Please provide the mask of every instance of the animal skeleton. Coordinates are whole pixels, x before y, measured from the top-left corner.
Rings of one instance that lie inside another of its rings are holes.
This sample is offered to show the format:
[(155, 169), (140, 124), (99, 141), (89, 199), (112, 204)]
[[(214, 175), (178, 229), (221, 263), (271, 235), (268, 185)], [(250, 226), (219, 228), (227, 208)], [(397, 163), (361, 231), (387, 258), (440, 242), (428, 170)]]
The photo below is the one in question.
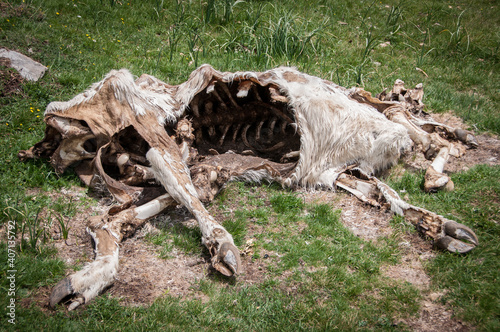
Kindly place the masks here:
[(205, 64), (194, 71), (186, 82), (176, 86), (171, 86), (149, 75), (143, 75), (137, 80), (126, 70), (112, 71), (100, 82), (67, 102), (54, 102), (48, 105), (45, 114), (46, 129), (45, 138), (28, 150), (19, 152), (20, 159), (47, 157), (59, 173), (72, 165), (85, 184), (92, 187), (105, 186), (120, 205), (111, 208), (106, 215), (89, 217), (88, 230), (95, 242), (95, 260), (57, 284), (50, 297), (51, 307), (70, 296), (70, 310), (91, 300), (113, 282), (118, 269), (119, 243), (131, 234), (148, 219), (179, 203), (185, 206), (199, 222), (203, 243), (209, 250), (213, 267), (226, 276), (237, 275), (242, 269), (239, 252), (230, 234), (207, 212), (202, 203), (212, 200), (227, 181), (238, 179), (249, 181), (275, 181), (290, 187), (299, 186), (330, 189), (343, 188), (366, 203), (401, 214), (420, 231), (434, 240), (438, 247), (462, 253), (472, 250), (479, 242), (472, 230), (463, 225), (403, 201), (396, 192), (372, 175), (393, 165), (402, 154), (413, 146), (433, 161), (425, 175), (425, 190), (453, 189), (453, 183), (442, 171), (450, 155), (458, 157), (465, 152), (465, 146), (478, 146), (474, 136), (465, 131), (422, 119), (422, 85), (408, 91), (399, 79), (390, 92), (384, 92), (376, 98), (361, 88), (346, 89), (325, 80), (283, 67), (263, 72), (222, 73)]

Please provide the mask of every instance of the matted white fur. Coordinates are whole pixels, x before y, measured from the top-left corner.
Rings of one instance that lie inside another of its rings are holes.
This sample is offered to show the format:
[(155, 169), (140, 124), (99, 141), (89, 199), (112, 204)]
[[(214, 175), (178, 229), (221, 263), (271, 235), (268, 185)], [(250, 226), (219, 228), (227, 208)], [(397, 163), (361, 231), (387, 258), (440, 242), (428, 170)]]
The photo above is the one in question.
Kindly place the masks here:
[(230, 181), (242, 181), (252, 183), (260, 183), (263, 181), (271, 182), (279, 180), (271, 174), (270, 174), (268, 170), (264, 169), (260, 169), (258, 170), (249, 170), (242, 174), (231, 178)]

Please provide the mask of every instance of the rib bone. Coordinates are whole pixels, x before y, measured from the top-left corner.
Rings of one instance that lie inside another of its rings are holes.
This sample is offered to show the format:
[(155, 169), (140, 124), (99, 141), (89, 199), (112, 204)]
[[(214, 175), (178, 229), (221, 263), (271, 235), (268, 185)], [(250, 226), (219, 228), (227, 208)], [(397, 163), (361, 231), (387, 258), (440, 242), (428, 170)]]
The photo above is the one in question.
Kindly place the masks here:
[(249, 143), (247, 139), (247, 132), (251, 125), (249, 124), (248, 124), (243, 128), (241, 136), (243, 141), (246, 147), (253, 148)]
[(227, 125), (222, 128), (222, 135), (219, 141), (218, 145), (221, 146), (222, 146), (223, 143), (227, 133), (231, 126), (232, 125)]
[(257, 142), (260, 142), (261, 138), (261, 130), (263, 125), (265, 121), (260, 121), (257, 126), (256, 128), (256, 132), (255, 139)]
[(238, 133), (242, 125), (243, 124), (239, 123), (236, 126), (236, 127), (233, 132), (232, 142), (234, 143), (236, 141)]
[(230, 101), (232, 105), (232, 106), (236, 108), (236, 110), (241, 110), (241, 106), (239, 106), (232, 96), (232, 95), (229, 89), (226, 84), (219, 84), (219, 85), (226, 94)]
[(270, 122), (269, 126), (269, 130), (268, 134), (269, 140), (272, 140), (274, 135), (274, 129), (277, 121), (277, 117), (273, 117)]

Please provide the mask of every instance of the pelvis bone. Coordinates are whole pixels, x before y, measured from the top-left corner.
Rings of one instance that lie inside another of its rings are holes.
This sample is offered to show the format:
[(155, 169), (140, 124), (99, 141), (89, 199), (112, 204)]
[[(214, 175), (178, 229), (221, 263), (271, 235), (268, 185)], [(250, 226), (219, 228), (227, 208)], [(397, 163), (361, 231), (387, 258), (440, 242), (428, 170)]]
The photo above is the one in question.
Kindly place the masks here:
[(442, 170), (450, 155), (458, 157), (469, 147), (475, 147), (477, 142), (471, 133), (445, 126), (423, 117), (422, 85), (408, 91), (399, 79), (391, 91), (375, 97), (359, 88), (349, 90), (322, 79), (301, 73), (291, 68), (279, 68), (263, 72), (222, 73), (205, 64), (192, 73), (184, 84), (171, 86), (149, 75), (143, 75), (135, 81), (127, 70), (112, 71), (103, 80), (69, 101), (49, 103), (45, 113), (46, 130), (44, 139), (19, 155), (21, 159), (47, 157), (59, 173), (71, 165), (85, 184), (92, 187), (105, 187), (118, 203), (106, 215), (89, 218), (87, 228), (95, 242), (96, 259), (81, 270), (69, 276), (56, 285), (50, 298), (50, 305), (54, 306), (65, 298), (69, 298), (69, 310), (91, 300), (112, 283), (117, 272), (120, 241), (129, 236), (147, 220), (178, 204), (184, 205), (198, 221), (203, 243), (210, 253), (212, 266), (226, 276), (236, 275), (243, 269), (239, 252), (230, 234), (207, 212), (202, 203), (212, 200), (226, 182), (234, 179), (257, 182), (264, 180), (275, 181), (285, 186), (333, 189), (337, 187), (347, 190), (361, 200), (376, 207), (389, 209), (401, 215), (440, 247), (454, 252), (467, 253), (479, 243), (472, 230), (461, 224), (407, 203), (393, 190), (374, 176), (394, 164), (402, 154), (413, 147), (433, 161), (426, 174), (425, 190), (453, 190), (453, 183)]

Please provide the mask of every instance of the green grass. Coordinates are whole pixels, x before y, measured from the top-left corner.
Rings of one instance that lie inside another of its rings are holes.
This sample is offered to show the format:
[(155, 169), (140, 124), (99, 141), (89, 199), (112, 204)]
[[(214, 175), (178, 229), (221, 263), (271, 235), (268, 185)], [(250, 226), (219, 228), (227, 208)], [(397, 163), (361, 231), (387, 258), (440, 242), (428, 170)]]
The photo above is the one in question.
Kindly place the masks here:
[[(22, 82), (14, 95), (0, 95), (0, 223), (16, 220), (18, 233), (24, 232), (26, 240), (17, 244), (18, 287), (17, 298), (20, 302), (41, 287), (50, 287), (63, 276), (66, 267), (57, 259), (43, 227), (52, 221), (63, 231), (77, 210), (88, 205), (91, 200), (77, 203), (69, 199), (53, 200), (49, 193), (81, 184), (72, 171), (58, 176), (46, 161), (18, 162), (17, 152), (39, 141), (44, 135), (43, 111), (50, 101), (69, 99), (103, 77), (111, 69), (128, 68), (134, 75), (151, 74), (171, 84), (184, 82), (192, 70), (204, 62), (222, 71), (264, 70), (285, 64), (347, 87), (359, 85), (376, 94), (400, 78), (410, 86), (423, 82), (427, 109), (436, 112), (452, 111), (478, 132), (500, 133), (499, 81), (500, 13), (497, 3), (488, 0), (456, 1), (328, 1), (241, 1), (220, 0), (194, 1), (0, 0), (0, 46), (19, 51), (50, 67), (45, 76), (37, 83)], [(276, 185), (256, 187), (238, 183), (229, 185), (210, 207), (233, 235), (240, 249), (250, 237), (256, 238), (253, 259), (267, 262), (266, 280), (251, 286), (218, 278), (201, 280), (192, 287), (208, 296), (208, 303), (169, 296), (159, 299), (150, 307), (128, 308), (104, 294), (84, 309), (73, 313), (47, 312), (37, 307), (17, 307), (16, 327), (0, 320), (1, 329), (25, 330), (37, 326), (47, 330), (148, 330), (155, 329), (180, 330), (218, 329), (263, 330), (340, 329), (344, 330), (405, 329), (404, 325), (391, 326), (399, 318), (416, 317), (422, 293), (409, 284), (382, 278), (380, 266), (398, 264), (398, 235), (414, 231), (394, 218), (395, 235), (372, 243), (357, 238), (340, 223), (339, 214), (328, 205), (308, 205), (300, 195), (283, 190)], [(431, 277), (433, 290), (447, 290), (441, 301), (452, 308), (458, 317), (481, 330), (499, 330), (500, 318), (498, 277), (499, 265), (499, 167), (478, 166), (452, 176), (456, 188), (454, 192), (429, 195), (422, 192), (423, 173), (406, 172), (402, 179), (390, 182), (396, 190), (406, 190), (411, 202), (468, 225), (476, 231), (482, 244), (471, 253), (463, 256), (440, 252), (424, 266)], [(168, 259), (174, 247), (187, 253), (203, 254), (199, 231), (179, 225), (168, 225), (148, 239), (157, 246), (161, 256)], [(7, 246), (0, 242), (2, 295), (6, 288)], [(28, 188), (40, 188), (37, 195), (28, 194)], [(4, 91), (7, 80), (2, 77), (0, 89)], [(0, 296), (3, 308), (8, 298)], [(429, 77), (414, 68), (421, 68)]]

